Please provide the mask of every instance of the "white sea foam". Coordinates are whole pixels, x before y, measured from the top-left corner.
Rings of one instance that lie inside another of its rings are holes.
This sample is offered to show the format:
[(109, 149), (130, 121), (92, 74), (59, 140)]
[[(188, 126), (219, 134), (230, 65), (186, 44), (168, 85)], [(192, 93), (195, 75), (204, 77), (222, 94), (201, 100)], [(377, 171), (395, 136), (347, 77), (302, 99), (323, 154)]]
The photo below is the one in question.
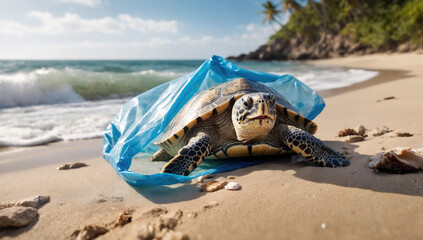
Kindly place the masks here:
[[(186, 68), (180, 69), (176, 68), (161, 70), (150, 69), (130, 72), (98, 72), (67, 67), (60, 69), (45, 67), (38, 67), (30, 71), (8, 71), (4, 70), (0, 72), (0, 147), (11, 146), (29, 146), (45, 144), (56, 141), (98, 138), (103, 136), (106, 127), (119, 111), (122, 105), (128, 99), (118, 99), (124, 97), (129, 97), (153, 87), (163, 82), (174, 79), (187, 73)], [(346, 69), (334, 67), (319, 67), (307, 65), (296, 64), (285, 67), (275, 66), (264, 63), (248, 63), (257, 70), (271, 72), (281, 75), (287, 73), (292, 74), (316, 91), (344, 87), (364, 81), (376, 76), (377, 72), (358, 69)], [(115, 98), (109, 101), (103, 99)], [(98, 101), (86, 101), (95, 99)]]
[(348, 69), (332, 67), (327, 67), (323, 68), (319, 67), (320, 68), (312, 68), (307, 71), (281, 72), (274, 72), (274, 74), (281, 75), (286, 74), (290, 74), (298, 79), (314, 90), (317, 91), (340, 88), (356, 84), (370, 79), (378, 75), (378, 71), (372, 71), (360, 69)]
[(81, 96), (74, 92), (71, 86), (65, 83), (64, 84), (48, 85), (44, 82), (40, 81), (43, 77), (56, 70), (50, 70), (42, 68), (28, 73), (24, 72), (20, 72), (11, 74), (0, 74), (0, 108), (20, 106), (25, 106), (43, 104), (79, 102), (84, 100)]
[(45, 144), (51, 142), (65, 140), (72, 140), (96, 138), (103, 136), (105, 128), (119, 110), (121, 105), (127, 100), (124, 99), (108, 100), (93, 102), (87, 102), (64, 104), (33, 106), (18, 108), (0, 109), (0, 143), (0, 147), (9, 146), (31, 146)]

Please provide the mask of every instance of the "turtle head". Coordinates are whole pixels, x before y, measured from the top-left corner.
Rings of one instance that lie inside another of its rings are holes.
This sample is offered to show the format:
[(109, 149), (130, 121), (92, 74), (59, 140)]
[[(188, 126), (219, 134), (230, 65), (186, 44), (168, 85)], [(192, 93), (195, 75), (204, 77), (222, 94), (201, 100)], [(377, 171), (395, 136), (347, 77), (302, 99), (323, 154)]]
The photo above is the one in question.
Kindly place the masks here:
[(275, 98), (273, 94), (260, 92), (258, 93), (252, 93), (244, 95), (235, 102), (232, 111), (232, 120), (238, 140), (242, 142), (247, 142), (253, 140), (260, 140), (266, 137), (268, 133), (274, 126), (276, 119), (276, 109)]

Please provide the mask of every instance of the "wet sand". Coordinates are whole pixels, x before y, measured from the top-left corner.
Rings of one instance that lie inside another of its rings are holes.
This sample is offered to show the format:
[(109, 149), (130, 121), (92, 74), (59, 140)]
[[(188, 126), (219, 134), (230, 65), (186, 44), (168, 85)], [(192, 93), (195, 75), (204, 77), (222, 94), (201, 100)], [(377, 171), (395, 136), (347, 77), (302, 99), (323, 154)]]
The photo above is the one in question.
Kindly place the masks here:
[[(409, 53), (388, 55), (382, 54), (348, 58), (311, 61), (312, 64), (335, 65), (356, 68), (383, 70), (375, 79), (346, 88), (323, 94), (327, 105), (324, 111), (315, 120), (320, 127), (316, 135), (338, 151), (346, 152), (351, 162), (351, 166), (337, 169), (321, 168), (302, 163), (292, 163), (287, 157), (227, 173), (217, 174), (216, 179), (238, 182), (243, 188), (239, 191), (220, 190), (210, 193), (201, 192), (197, 184), (183, 184), (159, 187), (133, 187), (124, 182), (101, 157), (102, 139), (68, 142), (63, 142), (0, 153), (0, 203), (20, 200), (36, 195), (49, 195), (51, 201), (39, 209), (39, 217), (29, 226), (17, 229), (11, 228), (0, 230), (0, 237), (4, 239), (68, 239), (73, 231), (89, 224), (107, 225), (115, 221), (123, 210), (130, 208), (134, 209), (132, 223), (112, 229), (97, 239), (137, 239), (147, 224), (157, 221), (156, 217), (142, 214), (152, 207), (166, 208), (169, 212), (180, 210), (184, 213), (173, 230), (185, 234), (191, 239), (417, 239), (423, 239), (423, 172), (404, 174), (375, 173), (368, 168), (369, 158), (382, 150), (400, 146), (417, 148), (423, 146), (423, 128), (421, 122), (423, 114), (423, 54)], [(340, 129), (356, 127), (359, 123), (370, 129), (385, 125), (394, 130), (403, 130), (415, 134), (411, 137), (394, 137), (387, 135), (372, 137), (357, 143), (346, 143), (335, 137)], [(66, 171), (56, 171), (59, 165), (76, 161), (83, 162), (90, 166)], [(389, 96), (396, 96), (391, 100), (377, 101)], [(236, 178), (227, 180), (228, 174)]]

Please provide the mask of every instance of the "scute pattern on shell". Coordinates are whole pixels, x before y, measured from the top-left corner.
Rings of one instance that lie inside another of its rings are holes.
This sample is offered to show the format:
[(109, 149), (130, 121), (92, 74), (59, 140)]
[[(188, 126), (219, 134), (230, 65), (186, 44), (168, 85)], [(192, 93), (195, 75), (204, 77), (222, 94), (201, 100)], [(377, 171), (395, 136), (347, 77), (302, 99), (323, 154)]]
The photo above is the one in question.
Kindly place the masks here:
[(241, 78), (221, 84), (215, 87), (206, 90), (193, 97), (181, 110), (174, 118), (169, 125), (162, 139), (162, 143), (181, 130), (192, 122), (197, 120), (199, 117), (204, 120), (211, 116), (213, 111), (225, 105), (228, 105), (231, 100), (234, 101), (246, 94), (256, 92), (265, 92), (272, 93), (275, 97), (277, 103), (293, 111), (298, 112), (285, 98), (275, 91), (260, 83)]

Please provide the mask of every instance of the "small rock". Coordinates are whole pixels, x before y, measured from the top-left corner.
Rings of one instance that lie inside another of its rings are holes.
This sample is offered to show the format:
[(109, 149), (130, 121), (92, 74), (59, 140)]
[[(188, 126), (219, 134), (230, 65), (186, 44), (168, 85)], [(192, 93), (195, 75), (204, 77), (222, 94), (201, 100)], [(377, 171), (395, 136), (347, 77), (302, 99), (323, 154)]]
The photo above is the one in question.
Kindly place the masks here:
[(149, 225), (141, 225), (137, 232), (138, 239), (143, 240), (151, 240), (155, 237), (154, 230), (153, 226)]
[(189, 236), (187, 234), (177, 231), (169, 231), (163, 236), (162, 240), (189, 240)]
[(390, 132), (392, 132), (392, 129), (391, 131), (388, 127), (384, 126), (381, 126), (383, 127), (379, 127), (370, 131), (369, 134), (369, 135), (374, 136), (380, 136)]
[(87, 164), (80, 162), (75, 162), (77, 163), (65, 164), (57, 168), (57, 170), (65, 170), (79, 168), (88, 166)]
[(224, 181), (223, 182), (217, 181), (209, 181), (211, 182), (204, 183), (201, 187), (201, 191), (212, 192), (219, 190), (225, 187), (228, 182)]
[(109, 231), (106, 227), (95, 225), (85, 225), (83, 229), (77, 230), (72, 233), (71, 237), (72, 239), (81, 240), (88, 240), (93, 239), (108, 232)]
[(230, 175), (225, 178), (229, 179), (235, 179), (235, 176)]
[(389, 97), (384, 97), (383, 100), (388, 100), (395, 99), (395, 96), (387, 96)]
[(113, 226), (114, 228), (119, 227), (121, 227), (132, 221), (132, 213), (135, 211), (132, 209), (127, 209), (120, 213), (120, 214), (118, 218), (114, 224)]
[(345, 142), (350, 143), (359, 142), (364, 140), (364, 137), (360, 135), (347, 135), (349, 136), (342, 137), (341, 140)]
[(203, 210), (205, 210), (210, 209), (219, 205), (219, 203), (215, 202), (209, 202), (209, 203), (203, 206)]
[(44, 204), (50, 201), (50, 197), (48, 196), (41, 196), (39, 195), (32, 198), (26, 199), (16, 203), (15, 206), (22, 206), (27, 207), (38, 208), (42, 206)]
[(353, 135), (359, 135), (359, 133), (357, 133), (354, 129), (348, 128), (345, 129), (340, 131), (339, 130), (338, 137), (343, 137)]
[(183, 212), (179, 209), (178, 209), (172, 214), (173, 218), (178, 219), (178, 220), (182, 218), (183, 214)]
[(152, 208), (146, 211), (142, 214), (145, 217), (158, 217), (164, 214), (167, 214), (168, 212), (169, 211), (165, 208), (159, 207), (155, 207), (157, 208)]
[(114, 202), (123, 202), (123, 197), (111, 197), (111, 201)]
[(208, 175), (205, 175), (198, 177), (194, 179), (193, 178), (193, 183), (203, 183), (205, 179), (209, 179), (214, 178), (214, 175), (210, 174), (206, 174)]
[(394, 136), (399, 137), (412, 137), (414, 134), (407, 132), (399, 131), (395, 131), (391, 134)]
[(370, 158), (369, 167), (370, 168), (376, 171), (387, 171), (397, 173), (404, 173), (423, 169), (423, 148), (417, 149), (408, 148), (402, 147), (398, 147), (388, 151), (379, 153), (374, 156)]
[(194, 211), (187, 214), (188, 219), (189, 218), (194, 218), (198, 216), (197, 212)]
[(240, 190), (241, 188), (241, 187), (238, 183), (234, 182), (229, 182), (225, 187), (225, 189), (230, 190)]
[(321, 223), (321, 227), (324, 231), (326, 228), (326, 223)]
[(173, 230), (177, 225), (178, 224), (178, 220), (174, 218), (170, 217), (162, 217), (160, 220), (160, 224), (159, 226), (160, 230), (164, 228)]
[(36, 219), (38, 213), (37, 209), (31, 207), (15, 206), (11, 207), (0, 210), (0, 228), (11, 227), (21, 227), (25, 226), (29, 224)]
[(364, 138), (367, 130), (363, 125), (360, 125), (358, 126), (354, 129), (358, 134), (359, 135), (363, 136)]

